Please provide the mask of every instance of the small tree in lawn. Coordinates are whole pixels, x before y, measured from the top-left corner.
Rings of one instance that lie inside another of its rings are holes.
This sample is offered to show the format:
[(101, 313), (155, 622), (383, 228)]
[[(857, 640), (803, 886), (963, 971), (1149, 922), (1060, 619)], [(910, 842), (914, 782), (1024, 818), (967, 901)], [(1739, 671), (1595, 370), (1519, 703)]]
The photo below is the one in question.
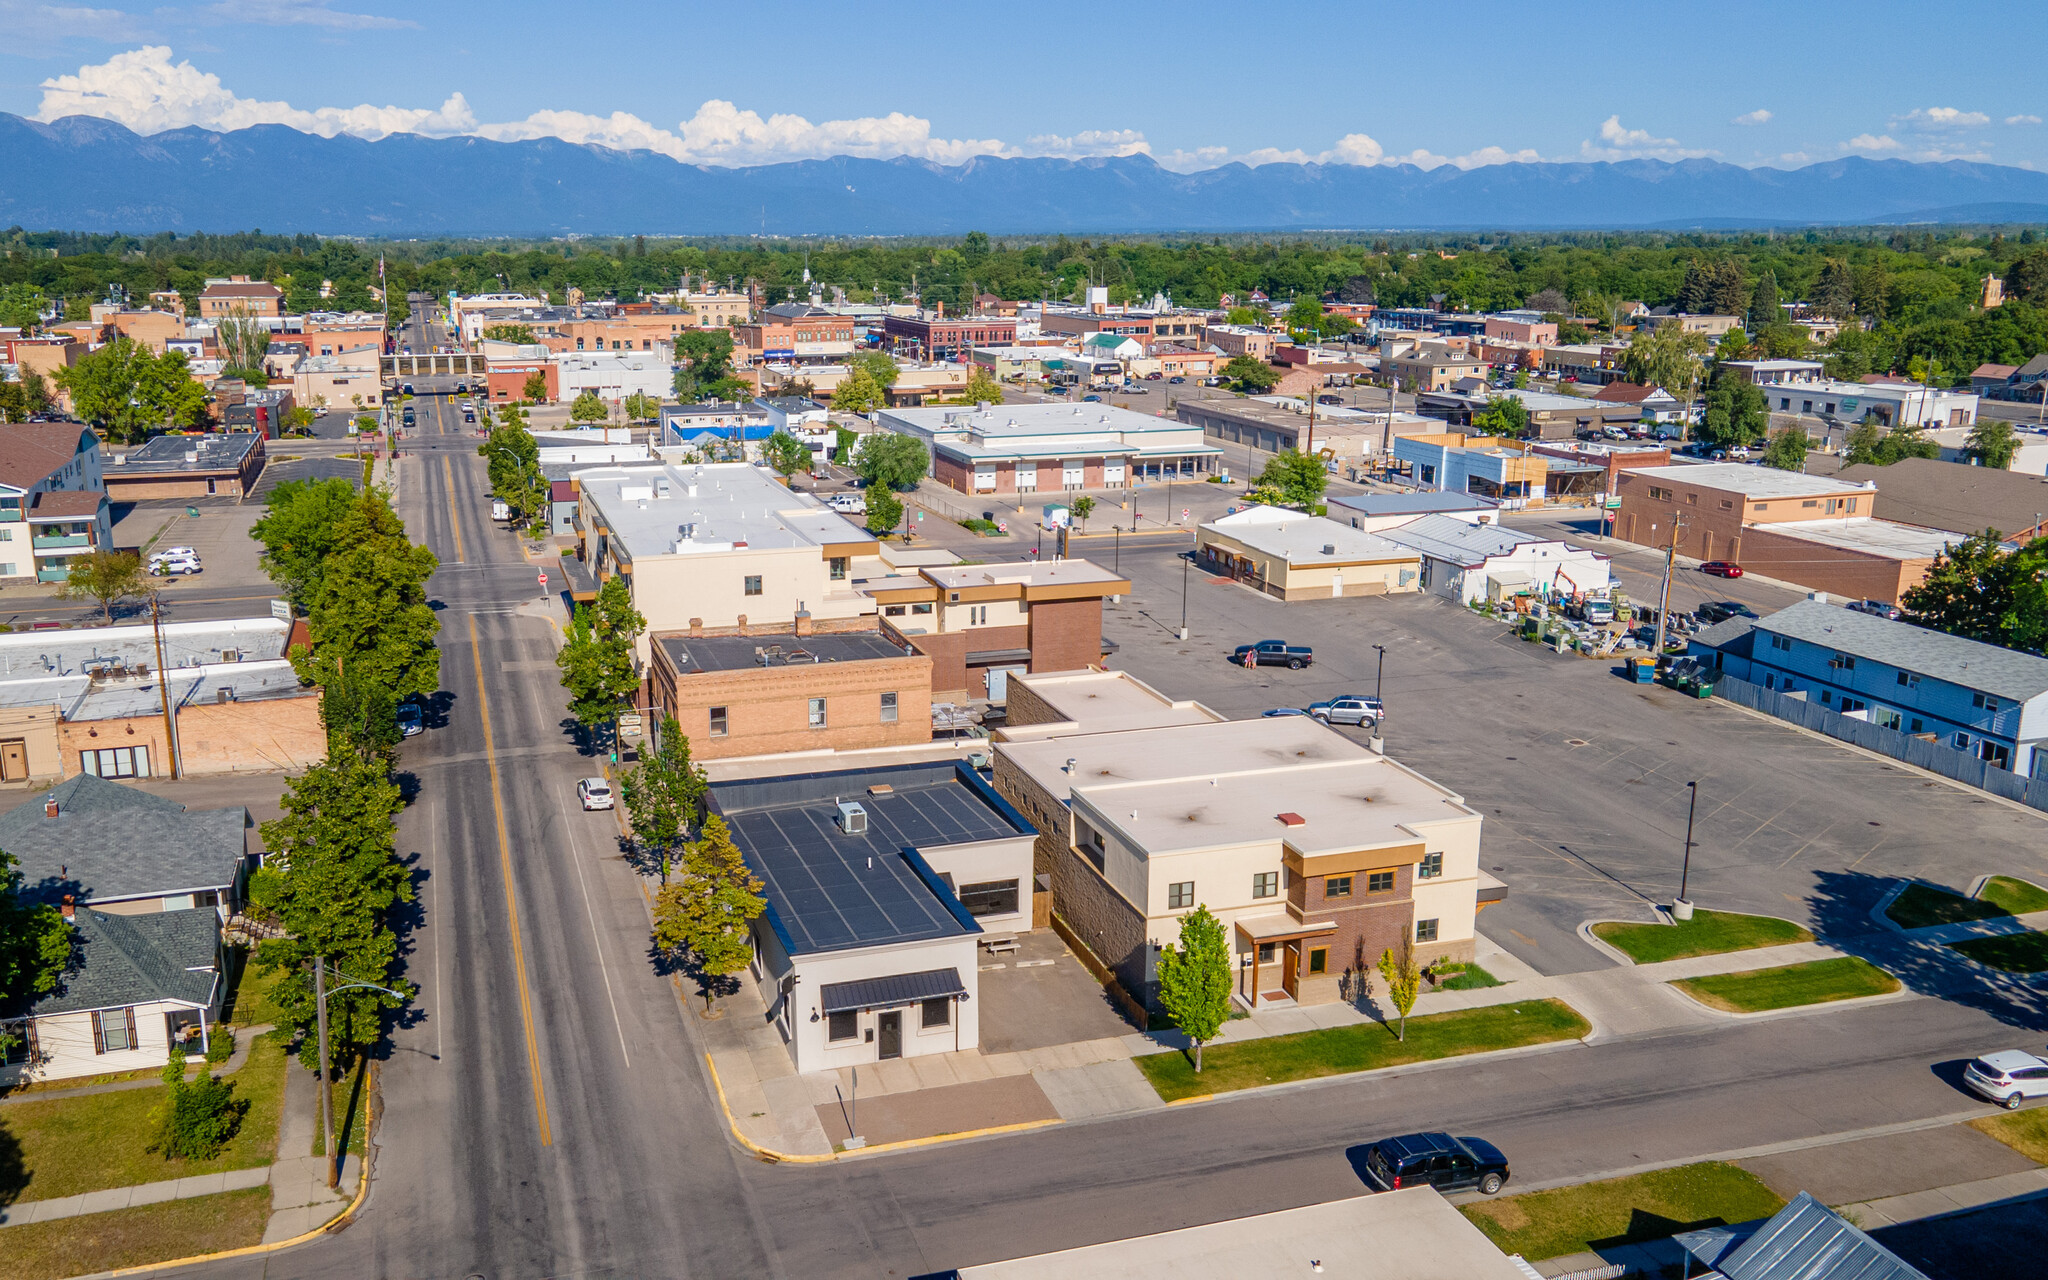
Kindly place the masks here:
[(1389, 998), (1399, 1017), (1398, 1039), (1405, 1041), (1405, 1020), (1412, 1009), (1419, 992), (1421, 977), (1420, 970), (1415, 962), (1411, 944), (1404, 938), (1398, 954), (1391, 950), (1384, 950), (1378, 964), (1379, 971), (1387, 984)]
[(1084, 530), (1086, 521), (1094, 509), (1096, 504), (1092, 497), (1084, 495), (1075, 497), (1070, 504), (1070, 511), (1073, 518), (1081, 523)]
[(709, 1013), (724, 979), (745, 969), (753, 958), (748, 926), (765, 908), (761, 881), (748, 869), (722, 818), (712, 814), (703, 820), (698, 839), (685, 847), (680, 879), (658, 891), (654, 912), (653, 942), (658, 949), (673, 956), (686, 952), (695, 956), (702, 980), (701, 989)]
[(659, 415), (659, 399), (640, 393), (634, 393), (624, 398), (623, 411), (628, 421), (651, 421)]
[(865, 527), (872, 533), (885, 536), (900, 523), (903, 517), (904, 505), (888, 487), (880, 486), (867, 489)]
[(642, 762), (622, 775), (621, 785), (636, 842), (658, 854), (663, 877), (666, 882), (672, 851), (686, 839), (707, 786), (705, 774), (692, 760), (689, 744), (674, 716), (663, 716), (659, 726), (659, 748), (651, 755), (643, 754)]
[(570, 411), (570, 420), (578, 422), (598, 422), (609, 418), (609, 410), (601, 398), (593, 391), (586, 390), (578, 394), (572, 403)]
[(144, 575), (139, 557), (134, 553), (97, 550), (71, 561), (67, 578), (59, 587), (58, 594), (65, 599), (90, 599), (101, 607), (108, 623), (112, 624), (114, 605), (126, 597), (143, 593)]
[(1202, 1069), (1202, 1047), (1218, 1033), (1229, 1014), (1231, 971), (1225, 932), (1217, 918), (1203, 905), (1181, 919), (1179, 945), (1162, 949), (1158, 964), (1159, 1000), (1173, 1023), (1195, 1045), (1194, 1068), (1198, 1074)]
[(1804, 470), (1807, 456), (1813, 442), (1802, 428), (1794, 427), (1780, 431), (1770, 438), (1762, 458), (1763, 465), (1785, 471), (1800, 472)]

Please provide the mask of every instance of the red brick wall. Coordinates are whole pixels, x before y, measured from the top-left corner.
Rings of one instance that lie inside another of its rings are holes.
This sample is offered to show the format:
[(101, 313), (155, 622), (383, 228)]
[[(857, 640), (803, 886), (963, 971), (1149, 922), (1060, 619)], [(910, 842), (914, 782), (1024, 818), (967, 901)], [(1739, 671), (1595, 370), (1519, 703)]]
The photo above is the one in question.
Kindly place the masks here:
[[(792, 667), (756, 668), (676, 676), (661, 659), (654, 664), (654, 692), (676, 718), (696, 758), (707, 759), (828, 748), (848, 750), (929, 742), (933, 663), (923, 655)], [(814, 730), (808, 723), (809, 698), (826, 698), (828, 727)], [(727, 734), (712, 738), (709, 711), (716, 705), (727, 708)], [(881, 721), (881, 693), (897, 693), (897, 719), (893, 724)]]
[(1102, 655), (1101, 598), (1091, 597), (1083, 600), (1035, 602), (1029, 608), (1031, 661), (1030, 668), (1032, 672), (1076, 670), (1100, 663)]

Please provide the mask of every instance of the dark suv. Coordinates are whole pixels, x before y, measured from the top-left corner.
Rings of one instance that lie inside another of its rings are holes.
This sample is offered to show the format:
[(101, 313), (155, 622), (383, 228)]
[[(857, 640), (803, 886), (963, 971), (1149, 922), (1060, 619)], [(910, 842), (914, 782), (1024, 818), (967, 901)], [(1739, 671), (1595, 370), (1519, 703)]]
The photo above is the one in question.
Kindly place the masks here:
[(1487, 1196), (1498, 1192), (1510, 1176), (1506, 1157), (1491, 1144), (1474, 1137), (1454, 1137), (1446, 1132), (1412, 1134), (1383, 1140), (1367, 1147), (1363, 1162), (1365, 1178), (1379, 1191), (1430, 1184), (1442, 1192), (1475, 1188)]

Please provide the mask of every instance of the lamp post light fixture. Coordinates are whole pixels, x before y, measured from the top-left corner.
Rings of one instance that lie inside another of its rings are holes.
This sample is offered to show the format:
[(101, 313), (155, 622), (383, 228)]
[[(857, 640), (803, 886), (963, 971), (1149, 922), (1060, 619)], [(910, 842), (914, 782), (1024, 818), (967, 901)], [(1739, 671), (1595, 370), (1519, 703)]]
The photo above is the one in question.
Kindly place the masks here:
[(1378, 654), (1376, 671), (1375, 700), (1380, 702), (1383, 708), (1383, 699), (1382, 695), (1383, 683), (1384, 661), (1386, 649), (1384, 645), (1376, 644), (1371, 646)]
[(1693, 835), (1697, 801), (1697, 779), (1688, 783), (1690, 794), (1687, 829), (1683, 854), (1681, 884), (1679, 893), (1673, 905), (1672, 914), (1677, 921), (1690, 921), (1695, 910), (1688, 897), (1690, 852), (1694, 846)]

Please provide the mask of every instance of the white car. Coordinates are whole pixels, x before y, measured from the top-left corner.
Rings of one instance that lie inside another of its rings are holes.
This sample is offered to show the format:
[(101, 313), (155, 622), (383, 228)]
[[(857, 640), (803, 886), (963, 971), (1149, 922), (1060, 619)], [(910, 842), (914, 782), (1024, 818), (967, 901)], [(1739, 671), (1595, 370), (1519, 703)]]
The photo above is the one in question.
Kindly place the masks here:
[(585, 811), (613, 809), (615, 804), (613, 791), (608, 781), (601, 777), (593, 777), (580, 780), (577, 785), (577, 793), (582, 806)]
[(182, 557), (151, 561), (150, 571), (154, 575), (190, 575), (202, 573), (202, 567), (196, 558)]
[(1986, 1054), (1970, 1061), (1963, 1074), (1965, 1084), (1980, 1095), (2008, 1109), (2017, 1109), (2027, 1098), (2048, 1096), (2048, 1059), (2021, 1050), (2007, 1050)]
[(183, 546), (158, 549), (150, 554), (151, 562), (170, 559), (198, 559), (199, 555), (195, 548)]

